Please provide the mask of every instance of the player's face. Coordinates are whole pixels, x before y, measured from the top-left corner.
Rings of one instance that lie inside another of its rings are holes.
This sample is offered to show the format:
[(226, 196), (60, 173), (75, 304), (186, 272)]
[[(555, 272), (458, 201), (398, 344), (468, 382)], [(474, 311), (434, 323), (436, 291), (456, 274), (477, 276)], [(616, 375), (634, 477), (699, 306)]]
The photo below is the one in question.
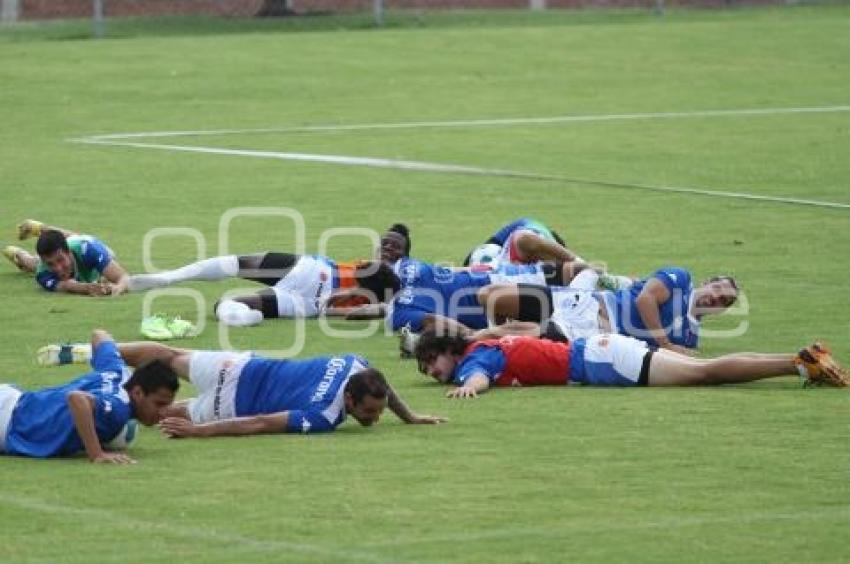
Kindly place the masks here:
[(392, 231), (388, 231), (382, 236), (380, 244), (380, 258), (382, 262), (389, 263), (394, 263), (398, 260), (403, 257), (407, 242), (404, 236), (398, 233)]
[(387, 404), (387, 398), (379, 399), (372, 396), (366, 395), (360, 401), (355, 403), (351, 397), (346, 394), (346, 411), (363, 426), (370, 426), (378, 422), (383, 411)]
[(69, 280), (74, 276), (74, 263), (70, 251), (60, 250), (46, 256), (40, 257), (45, 266), (62, 281)]
[(130, 392), (131, 399), (133, 404), (134, 417), (143, 425), (150, 426), (159, 422), (163, 417), (163, 413), (164, 409), (173, 403), (176, 393), (167, 388), (161, 388), (146, 395), (140, 386), (136, 386)]
[(423, 363), (424, 372), (435, 379), (439, 382), (445, 384), (450, 381), (456, 365), (456, 360), (454, 355), (448, 352), (444, 352), (432, 357)]
[(727, 280), (724, 279), (704, 284), (699, 290), (699, 293), (695, 300), (695, 305), (704, 313), (719, 313), (733, 305), (737, 298), (738, 292), (736, 288)]

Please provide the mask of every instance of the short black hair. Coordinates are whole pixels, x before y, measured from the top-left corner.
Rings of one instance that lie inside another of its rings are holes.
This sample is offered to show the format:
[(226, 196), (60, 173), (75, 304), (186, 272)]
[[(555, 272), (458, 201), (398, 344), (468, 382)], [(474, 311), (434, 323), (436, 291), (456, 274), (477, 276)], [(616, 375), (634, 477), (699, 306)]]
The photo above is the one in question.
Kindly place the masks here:
[(37, 254), (41, 257), (46, 257), (51, 255), (60, 250), (66, 251), (70, 250), (65, 236), (61, 231), (53, 229), (48, 229), (41, 232), (36, 243), (36, 248)]
[(735, 290), (736, 294), (735, 296), (730, 298), (727, 307), (730, 307), (736, 303), (740, 293), (740, 289), (738, 284), (735, 278), (730, 275), (719, 275), (709, 278), (706, 283), (722, 282), (724, 281), (730, 284), (733, 289)]
[(410, 232), (408, 227), (404, 224), (396, 223), (391, 225), (387, 231), (397, 233), (405, 238), (405, 256), (410, 256), (411, 245)]
[(415, 348), (414, 355), (417, 360), (419, 371), (425, 373), (426, 364), (441, 354), (448, 353), (455, 355), (463, 355), (466, 349), (471, 342), (467, 337), (454, 333), (445, 334), (439, 333), (434, 329), (430, 329), (423, 332), (420, 337)]
[(177, 376), (170, 366), (161, 360), (156, 359), (147, 362), (141, 365), (136, 369), (131, 377), (124, 385), (124, 389), (129, 392), (133, 387), (138, 386), (142, 389), (145, 395), (153, 393), (160, 389), (165, 388), (176, 393), (179, 388), (179, 380)]
[(374, 295), (375, 299), (379, 302), (390, 301), (395, 294), (400, 290), (401, 283), (398, 277), (390, 266), (379, 261), (363, 261), (358, 263), (355, 269), (355, 277), (359, 286)]
[(386, 398), (389, 392), (389, 385), (384, 376), (379, 370), (370, 367), (359, 371), (350, 377), (346, 385), (345, 390), (350, 396), (354, 404), (359, 404), (363, 399), (367, 395), (380, 400)]

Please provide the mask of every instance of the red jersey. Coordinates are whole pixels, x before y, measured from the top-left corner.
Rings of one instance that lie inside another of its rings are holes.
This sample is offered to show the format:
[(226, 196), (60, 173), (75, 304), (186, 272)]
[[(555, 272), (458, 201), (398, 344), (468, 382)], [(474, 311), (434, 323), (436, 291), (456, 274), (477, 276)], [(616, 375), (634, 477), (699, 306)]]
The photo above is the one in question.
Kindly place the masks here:
[(465, 351), (464, 356), (456, 368), (455, 381), (462, 384), (471, 375), (477, 373), (487, 376), (493, 384), (499, 386), (552, 385), (564, 385), (568, 383), (570, 375), (570, 344), (522, 336), (507, 336), (499, 339), (481, 341), (470, 344)]

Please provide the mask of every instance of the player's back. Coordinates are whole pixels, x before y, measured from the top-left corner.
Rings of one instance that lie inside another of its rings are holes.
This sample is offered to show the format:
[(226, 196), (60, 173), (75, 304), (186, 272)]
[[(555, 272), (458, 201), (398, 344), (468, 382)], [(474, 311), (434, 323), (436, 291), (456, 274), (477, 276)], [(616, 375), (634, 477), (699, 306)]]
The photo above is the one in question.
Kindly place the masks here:
[(348, 355), (321, 357), (297, 360), (293, 359), (272, 359), (256, 357), (249, 361), (242, 370), (236, 394), (236, 415), (243, 416), (294, 410), (323, 409), (331, 404), (341, 396), (348, 378), (356, 371), (366, 366), (367, 362), (358, 356)]

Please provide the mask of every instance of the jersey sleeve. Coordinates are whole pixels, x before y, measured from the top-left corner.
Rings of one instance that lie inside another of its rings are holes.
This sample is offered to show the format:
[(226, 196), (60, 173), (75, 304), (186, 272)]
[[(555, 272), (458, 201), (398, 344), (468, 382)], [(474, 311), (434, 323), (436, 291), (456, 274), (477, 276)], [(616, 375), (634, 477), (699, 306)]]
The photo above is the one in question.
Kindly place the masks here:
[(660, 280), (668, 289), (669, 291), (673, 292), (677, 290), (682, 291), (688, 291), (691, 287), (691, 277), (689, 272), (684, 269), (676, 267), (668, 267), (657, 271), (653, 274), (653, 278)]
[(476, 374), (484, 375), (491, 383), (498, 379), (504, 369), (505, 363), (505, 357), (501, 350), (497, 347), (490, 347), (482, 346), (477, 348), (467, 355), (457, 368), (454, 377), (454, 383), (458, 385), (462, 385), (470, 378)]
[(52, 292), (56, 291), (60, 280), (52, 271), (44, 269), (36, 274), (36, 282), (44, 289)]
[(429, 313), (425, 311), (406, 304), (400, 304), (397, 302), (393, 304), (390, 318), (392, 330), (397, 331), (407, 325), (411, 331), (417, 332), (421, 331), (424, 320)]
[(92, 352), (91, 366), (95, 371), (102, 372), (113, 372), (120, 373), (125, 366), (124, 362), (118, 351), (115, 341), (101, 341)]
[(310, 410), (291, 410), (287, 412), (287, 418), (286, 433), (293, 433), (310, 434), (334, 431), (336, 425), (323, 416), (320, 411)]
[(94, 394), (95, 403), (94, 416), (95, 424), (97, 429), (110, 437), (114, 437), (129, 420), (131, 415), (130, 406), (114, 395), (108, 394)]
[(96, 269), (100, 274), (108, 266), (112, 259), (109, 251), (101, 241), (97, 240), (92, 240), (84, 243), (81, 257), (82, 261), (87, 268)]

